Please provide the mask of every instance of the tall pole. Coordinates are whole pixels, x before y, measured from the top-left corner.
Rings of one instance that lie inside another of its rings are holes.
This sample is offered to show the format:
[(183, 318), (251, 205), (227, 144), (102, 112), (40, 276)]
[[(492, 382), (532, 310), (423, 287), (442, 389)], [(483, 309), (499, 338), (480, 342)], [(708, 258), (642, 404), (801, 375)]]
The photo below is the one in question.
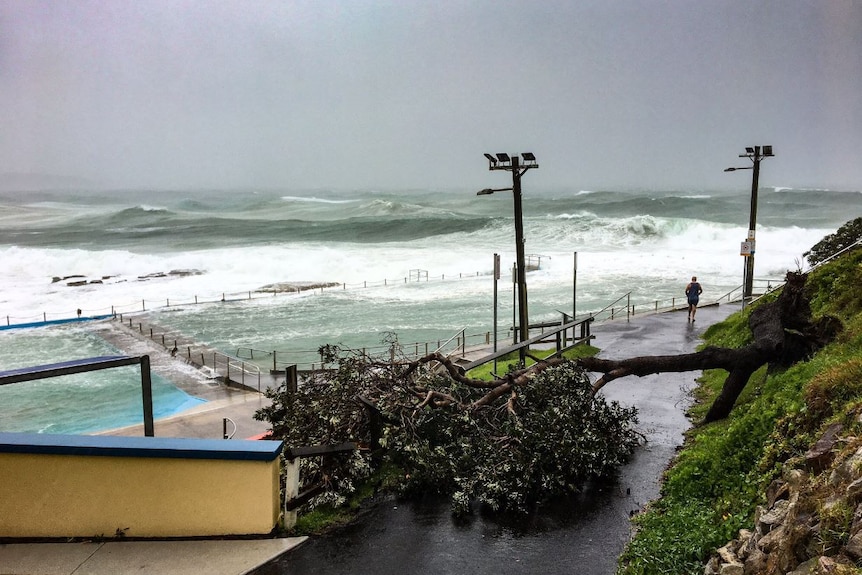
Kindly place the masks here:
[(753, 170), (751, 190), (750, 213), (748, 240), (753, 243), (750, 255), (746, 257), (745, 283), (743, 294), (743, 301), (747, 298), (751, 298), (753, 291), (754, 259), (756, 242), (755, 238), (758, 186), (759, 188), (759, 173), (761, 157), (761, 146), (755, 146), (753, 157)]
[[(517, 270), (518, 298), (520, 341), (522, 343), (529, 339), (529, 322), (528, 317), (525, 254), (522, 214), (521, 174), (519, 170), (519, 159), (516, 155), (512, 161), (515, 231)], [(522, 347), (519, 351), (520, 362), (524, 363), (526, 356), (526, 349)]]
[[(514, 337), (517, 341), (519, 334), (521, 343), (526, 342), (529, 338), (529, 322), (527, 298), (526, 273), (526, 267), (524, 251), (525, 245), (523, 226), (521, 183), (521, 176), (530, 169), (539, 168), (534, 153), (525, 152), (521, 154), (525, 164), (521, 164), (519, 157), (515, 155), (511, 157), (505, 153), (497, 153), (496, 157), (485, 152), (484, 156), (489, 160), (489, 170), (506, 170), (512, 172), (513, 183), (512, 188), (491, 189), (487, 188), (477, 192), (477, 195), (486, 195), (502, 191), (513, 191), (516, 244), (515, 283), (517, 287), (517, 294), (519, 318), (519, 328), (514, 330)], [(527, 348), (520, 348), (519, 353), (521, 363), (525, 363)], [(513, 308), (513, 323), (515, 310)]]
[(493, 269), (494, 280), (493, 295), (494, 302), (493, 317), (493, 327), (494, 331), (493, 344), (493, 351), (497, 352), (497, 337), (498, 315), (498, 281), (500, 278), (500, 255), (496, 253), (494, 254)]
[(745, 147), (746, 153), (738, 156), (742, 158), (749, 158), (752, 162), (752, 166), (744, 167), (727, 167), (724, 172), (732, 172), (738, 170), (752, 169), (752, 177), (748, 236), (746, 240), (747, 244), (743, 244), (742, 254), (745, 258), (743, 274), (743, 281), (742, 304), (744, 308), (746, 299), (751, 298), (753, 291), (754, 267), (754, 257), (756, 249), (755, 233), (756, 235), (757, 198), (759, 182), (760, 163), (762, 159), (774, 156), (772, 145)]
[(572, 319), (574, 320), (577, 315), (576, 303), (577, 299), (577, 258), (578, 252), (574, 252), (573, 263), (573, 310)]

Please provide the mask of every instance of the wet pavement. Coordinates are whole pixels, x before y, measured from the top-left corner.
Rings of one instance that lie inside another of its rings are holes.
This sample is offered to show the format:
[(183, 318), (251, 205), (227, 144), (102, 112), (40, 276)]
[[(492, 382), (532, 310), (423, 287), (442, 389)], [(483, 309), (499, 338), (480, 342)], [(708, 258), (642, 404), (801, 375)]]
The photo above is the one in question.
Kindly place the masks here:
[[(555, 505), (552, 513), (531, 519), (530, 524), (508, 525), (479, 515), (462, 524), (452, 520), (447, 501), (401, 502), (391, 499), (379, 503), (355, 524), (329, 536), (310, 538), (305, 544), (256, 571), (254, 575), (363, 574), (386, 575), (410, 572), (415, 575), (448, 573), (493, 574), (524, 573), (606, 575), (616, 572), (617, 560), (631, 536), (630, 517), (659, 495), (660, 476), (683, 441), (683, 433), (690, 425), (684, 414), (699, 371), (624, 378), (611, 382), (601, 390), (608, 399), (639, 407), (639, 428), (648, 441), (622, 470), (616, 483), (591, 488), (575, 500)], [(602, 349), (600, 357), (620, 359), (644, 355), (670, 355), (695, 351), (704, 330), (739, 309), (738, 303), (699, 308), (696, 323), (688, 323), (684, 310), (637, 317), (594, 326), (595, 345)]]

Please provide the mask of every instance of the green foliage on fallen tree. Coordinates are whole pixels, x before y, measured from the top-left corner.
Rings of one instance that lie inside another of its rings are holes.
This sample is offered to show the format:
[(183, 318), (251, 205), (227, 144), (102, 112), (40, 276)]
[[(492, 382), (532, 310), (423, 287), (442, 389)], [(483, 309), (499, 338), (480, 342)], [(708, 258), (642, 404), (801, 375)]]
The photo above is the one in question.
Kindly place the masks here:
[[(380, 465), (393, 465), (402, 472), (387, 486), (407, 497), (435, 493), (450, 496), (455, 514), (467, 513), (478, 504), (503, 513), (526, 513), (551, 498), (577, 493), (587, 481), (610, 476), (629, 458), (639, 440), (632, 426), (636, 421), (636, 411), (591, 395), (591, 384), (585, 372), (571, 361), (561, 360), (553, 366), (514, 373), (495, 383), (450, 376), (450, 372), (434, 370), (435, 362), (382, 361), (360, 356), (339, 357), (332, 370), (302, 381), (297, 391), (269, 390), (272, 405), (259, 411), (256, 418), (270, 422), (275, 437), (285, 439), (289, 447), (355, 441), (368, 450), (325, 463), (322, 459), (302, 460), (302, 480), (325, 483), (328, 491), (311, 502), (310, 507), (341, 502)], [(507, 385), (507, 392), (488, 399), (497, 385)], [(339, 351), (329, 347), (323, 351), (335, 360)]]
[(488, 406), (473, 410), (443, 409), (424, 409), (413, 419), (410, 428), (388, 428), (386, 442), (392, 458), (406, 471), (405, 493), (423, 493), (435, 490), (452, 496), (453, 509), (457, 515), (467, 513), (474, 501), (497, 511), (525, 513), (548, 499), (577, 493), (587, 480), (610, 476), (628, 459), (637, 443), (637, 437), (631, 426), (636, 420), (636, 410), (591, 397), (591, 384), (584, 371), (570, 361), (541, 372), (507, 404)]

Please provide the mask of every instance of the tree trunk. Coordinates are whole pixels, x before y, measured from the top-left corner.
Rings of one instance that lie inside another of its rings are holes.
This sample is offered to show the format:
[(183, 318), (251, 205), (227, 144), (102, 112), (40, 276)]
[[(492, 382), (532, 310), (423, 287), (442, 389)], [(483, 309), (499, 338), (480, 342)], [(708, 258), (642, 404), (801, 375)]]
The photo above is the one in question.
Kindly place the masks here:
[(773, 302), (762, 305), (752, 312), (749, 319), (749, 326), (753, 339), (751, 344), (737, 349), (709, 347), (699, 352), (674, 356), (644, 356), (621, 360), (608, 360), (596, 358), (582, 358), (577, 362), (587, 370), (604, 374), (593, 384), (593, 394), (614, 379), (631, 375), (643, 376), (663, 372), (676, 372), (709, 369), (725, 369), (728, 374), (720, 394), (716, 397), (705, 418), (704, 423), (726, 418), (753, 373), (764, 364), (789, 365), (803, 359), (833, 339), (840, 329), (840, 322), (832, 318), (824, 318), (812, 324), (810, 305), (804, 293), (806, 274), (787, 272), (787, 282), (778, 298)]

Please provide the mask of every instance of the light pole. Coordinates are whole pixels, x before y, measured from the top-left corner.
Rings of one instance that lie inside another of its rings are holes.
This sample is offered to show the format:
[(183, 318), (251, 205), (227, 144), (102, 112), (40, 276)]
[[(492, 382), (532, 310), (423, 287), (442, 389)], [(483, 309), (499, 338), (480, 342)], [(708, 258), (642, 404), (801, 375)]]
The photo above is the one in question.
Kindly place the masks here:
[(740, 170), (753, 169), (751, 190), (750, 213), (748, 236), (747, 240), (749, 245), (750, 251), (745, 260), (743, 291), (743, 306), (746, 298), (751, 298), (753, 289), (754, 264), (757, 197), (759, 182), (760, 161), (766, 157), (773, 157), (773, 147), (769, 145), (762, 146), (746, 147), (746, 153), (738, 155), (742, 158), (749, 158), (752, 162), (752, 166), (725, 168), (725, 172)]
[[(487, 188), (477, 192), (477, 195), (487, 195), (502, 191), (512, 191), (514, 202), (517, 280), (520, 341), (526, 341), (529, 337), (529, 329), (524, 241), (522, 214), (521, 177), (527, 170), (539, 167), (533, 153), (522, 153), (523, 165), (517, 155), (510, 156), (505, 153), (497, 153), (495, 157), (485, 152), (484, 156), (489, 160), (489, 170), (503, 170), (512, 172), (513, 184), (511, 188), (503, 188), (495, 189)], [(521, 364), (525, 362), (526, 348), (520, 348), (519, 353)]]

